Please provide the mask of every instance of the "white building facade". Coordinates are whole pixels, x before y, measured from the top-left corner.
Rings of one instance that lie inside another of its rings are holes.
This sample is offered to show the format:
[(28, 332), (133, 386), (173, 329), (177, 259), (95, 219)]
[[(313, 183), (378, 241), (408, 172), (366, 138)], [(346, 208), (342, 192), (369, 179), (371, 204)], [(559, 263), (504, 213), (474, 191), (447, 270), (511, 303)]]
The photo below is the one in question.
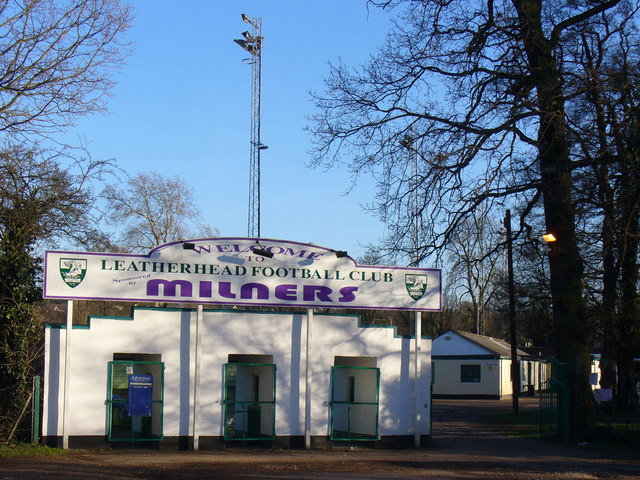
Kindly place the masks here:
[[(67, 298), (70, 311), (74, 299), (147, 300), (172, 301), (173, 307), (133, 307), (131, 317), (91, 317), (88, 327), (71, 327), (71, 311), (66, 325), (46, 328), (45, 353), (43, 436), (46, 444), (66, 447), (99, 447), (146, 442), (165, 448), (204, 449), (249, 442), (267, 442), (272, 446), (309, 448), (354, 442), (373, 442), (376, 446), (418, 446), (430, 436), (431, 339), (400, 337), (394, 327), (363, 325), (359, 314), (341, 314), (331, 302), (347, 301), (352, 309), (370, 308), (367, 289), (370, 283), (375, 299), (382, 286), (393, 292), (392, 280), (399, 278), (410, 301), (397, 309), (414, 309), (419, 324), (419, 311), (439, 309), (439, 272), (414, 269), (407, 272), (392, 269), (375, 272), (341, 256), (339, 267), (333, 254), (328, 265), (322, 257), (330, 250), (315, 246), (272, 241), (266, 248), (278, 253), (294, 246), (287, 258), (298, 266), (262, 262), (252, 279), (238, 275), (242, 253), (235, 257), (233, 269), (219, 260), (237, 254), (221, 247), (216, 258), (196, 261), (184, 255), (209, 255), (221, 244), (219, 239), (204, 239), (187, 245), (167, 245), (143, 259), (56, 251), (48, 256), (45, 298)], [(251, 310), (247, 305), (276, 305), (268, 311)], [(142, 291), (154, 297), (139, 298), (135, 291), (143, 281)], [(234, 294), (238, 305), (220, 307)], [(241, 244), (240, 239), (224, 239), (224, 245)], [(98, 283), (98, 275), (107, 273), (108, 282)], [(281, 276), (275, 284), (269, 284), (279, 268)], [(175, 304), (192, 300), (189, 308), (180, 308)], [(306, 307), (287, 309), (283, 301)], [(148, 271), (126, 270), (133, 265)], [(92, 262), (103, 271), (93, 273)], [(157, 272), (166, 276), (159, 281), (154, 276)], [(91, 289), (80, 290), (86, 282)], [(254, 255), (249, 247), (244, 255)]]

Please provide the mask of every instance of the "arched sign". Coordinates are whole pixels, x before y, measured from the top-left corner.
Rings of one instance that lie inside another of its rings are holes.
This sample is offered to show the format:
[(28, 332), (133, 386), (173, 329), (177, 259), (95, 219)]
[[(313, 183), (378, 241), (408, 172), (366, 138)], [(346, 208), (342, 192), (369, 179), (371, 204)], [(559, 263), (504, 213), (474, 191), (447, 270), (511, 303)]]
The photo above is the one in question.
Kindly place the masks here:
[(372, 266), (361, 266), (342, 252), (310, 244), (279, 240), (239, 238), (212, 238), (170, 243), (156, 248), (146, 255), (52, 251), (45, 252), (44, 299), (85, 299), (154, 302), (267, 306), (281, 306), (437, 311), (441, 310), (441, 271), (437, 269)]

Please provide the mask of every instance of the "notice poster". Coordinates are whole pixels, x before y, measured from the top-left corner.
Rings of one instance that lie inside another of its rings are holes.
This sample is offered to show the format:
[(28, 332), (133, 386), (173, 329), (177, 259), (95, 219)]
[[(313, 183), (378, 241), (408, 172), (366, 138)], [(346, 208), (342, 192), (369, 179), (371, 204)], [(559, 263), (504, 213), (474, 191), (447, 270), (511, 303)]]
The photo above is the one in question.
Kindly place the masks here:
[(152, 413), (153, 389), (153, 379), (152, 375), (129, 375), (128, 380), (128, 416), (135, 416), (151, 417)]

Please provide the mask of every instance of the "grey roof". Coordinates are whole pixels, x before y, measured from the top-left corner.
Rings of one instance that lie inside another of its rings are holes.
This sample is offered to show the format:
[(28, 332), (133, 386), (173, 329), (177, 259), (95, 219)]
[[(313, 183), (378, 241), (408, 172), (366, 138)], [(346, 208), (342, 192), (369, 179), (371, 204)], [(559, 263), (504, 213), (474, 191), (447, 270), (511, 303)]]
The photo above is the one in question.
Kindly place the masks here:
[[(510, 344), (503, 340), (491, 337), (456, 330), (452, 330), (452, 332), (500, 357), (511, 357), (511, 348)], [(525, 352), (517, 348), (517, 355), (526, 357), (530, 355)]]

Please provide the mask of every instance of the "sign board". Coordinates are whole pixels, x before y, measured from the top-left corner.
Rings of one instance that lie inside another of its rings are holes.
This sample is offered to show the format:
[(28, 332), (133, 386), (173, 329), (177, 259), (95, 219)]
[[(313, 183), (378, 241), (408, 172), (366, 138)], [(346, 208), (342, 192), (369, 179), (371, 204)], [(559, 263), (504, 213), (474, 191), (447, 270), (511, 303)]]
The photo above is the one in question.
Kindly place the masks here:
[(611, 389), (604, 389), (600, 388), (602, 389), (597, 389), (593, 391), (594, 397), (597, 403), (607, 402), (612, 400), (613, 398), (613, 394)]
[[(213, 238), (170, 243), (156, 248), (146, 255), (52, 251), (45, 252), (44, 299), (82, 299), (234, 305), (283, 306), (434, 311), (441, 310), (441, 270), (435, 269), (357, 265), (355, 260), (331, 249), (310, 244), (279, 240), (236, 238)], [(260, 255), (255, 251), (268, 252), (272, 257)]]
[(130, 375), (128, 378), (128, 402), (127, 407), (129, 416), (142, 416), (147, 417), (152, 416), (153, 386), (153, 377), (150, 375)]

